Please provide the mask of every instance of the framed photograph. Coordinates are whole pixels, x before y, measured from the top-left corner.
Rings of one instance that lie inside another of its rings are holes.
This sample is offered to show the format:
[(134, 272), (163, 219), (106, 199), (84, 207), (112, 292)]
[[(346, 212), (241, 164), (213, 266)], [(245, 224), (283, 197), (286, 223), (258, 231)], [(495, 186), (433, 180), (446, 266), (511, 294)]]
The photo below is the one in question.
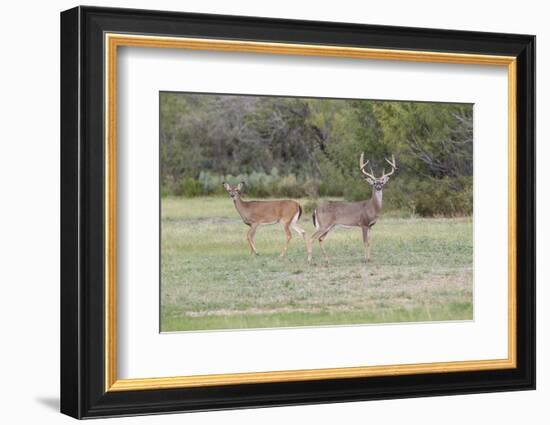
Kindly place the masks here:
[(534, 36), (121, 9), (78, 7), (61, 13), (61, 255), (61, 412), (80, 418), (535, 389), (535, 233)]

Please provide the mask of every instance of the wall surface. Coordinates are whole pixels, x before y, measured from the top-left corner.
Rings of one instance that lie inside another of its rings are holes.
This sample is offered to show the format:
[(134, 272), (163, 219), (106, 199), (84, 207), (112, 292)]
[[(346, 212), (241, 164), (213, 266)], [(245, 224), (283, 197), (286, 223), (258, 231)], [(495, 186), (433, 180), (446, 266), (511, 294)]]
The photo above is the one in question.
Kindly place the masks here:
[[(3, 258), (0, 269), (0, 319), (2, 334), (0, 357), (1, 419), (3, 423), (68, 423), (73, 420), (58, 413), (59, 351), (59, 21), (59, 12), (78, 3), (57, 0), (48, 2), (10, 2), (3, 5), (0, 29), (2, 34), (0, 96), (3, 120), (0, 129), (0, 172), (2, 208), (0, 212), (0, 248)], [(550, 167), (544, 167), (543, 160), (550, 157), (550, 126), (544, 118), (549, 116), (550, 34), (544, 2), (525, 0), (521, 2), (463, 0), (459, 2), (415, 1), (360, 2), (349, 0), (334, 2), (283, 0), (268, 2), (238, 0), (134, 1), (96, 1), (96, 5), (289, 18), (471, 30), (537, 34), (538, 130), (538, 218), (550, 216), (550, 205), (544, 189), (550, 182)], [(545, 239), (550, 236), (549, 221), (543, 219), (538, 221), (538, 391), (279, 408), (118, 419), (109, 421), (131, 424), (150, 423), (227, 424), (296, 423), (313, 421), (317, 423), (351, 423), (464, 424), (469, 422), (511, 424), (523, 421), (534, 424), (547, 423), (550, 415), (546, 405), (550, 397), (550, 315), (545, 307), (550, 300), (548, 285), (550, 270), (548, 259), (550, 250)]]

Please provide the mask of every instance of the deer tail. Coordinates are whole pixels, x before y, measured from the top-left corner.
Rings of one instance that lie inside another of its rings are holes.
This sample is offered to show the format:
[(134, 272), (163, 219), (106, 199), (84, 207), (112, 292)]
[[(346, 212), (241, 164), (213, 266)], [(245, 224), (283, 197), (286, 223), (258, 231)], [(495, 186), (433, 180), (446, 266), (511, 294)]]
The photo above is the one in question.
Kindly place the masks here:
[(317, 209), (314, 209), (312, 215), (312, 219), (314, 227), (318, 229), (319, 228), (316, 216), (317, 215), (316, 210)]

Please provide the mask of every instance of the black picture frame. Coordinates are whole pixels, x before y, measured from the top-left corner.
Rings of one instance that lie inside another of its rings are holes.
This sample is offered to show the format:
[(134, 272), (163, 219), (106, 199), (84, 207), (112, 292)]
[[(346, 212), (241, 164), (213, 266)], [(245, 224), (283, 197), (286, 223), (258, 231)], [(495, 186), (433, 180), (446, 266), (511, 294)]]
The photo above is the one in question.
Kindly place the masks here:
[[(61, 13), (61, 412), (76, 418), (82, 418), (304, 404), (535, 389), (535, 37), (530, 35), (504, 34), (260, 18), (90, 7), (77, 7)], [(104, 32), (130, 33), (287, 43), (298, 43), (391, 49), (515, 56), (517, 60), (517, 366), (513, 369), (356, 378), (114, 392), (105, 392), (104, 291), (104, 177), (105, 173), (104, 154)]]

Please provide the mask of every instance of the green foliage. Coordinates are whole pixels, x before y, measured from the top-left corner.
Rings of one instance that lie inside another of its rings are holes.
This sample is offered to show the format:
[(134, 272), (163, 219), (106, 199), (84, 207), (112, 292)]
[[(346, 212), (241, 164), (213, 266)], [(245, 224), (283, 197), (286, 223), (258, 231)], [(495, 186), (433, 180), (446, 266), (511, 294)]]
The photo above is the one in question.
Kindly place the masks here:
[[(412, 204), (415, 209), (415, 212), (421, 216), (452, 216), (471, 215), (473, 211), (473, 195), (471, 179), (464, 178), (460, 179), (451, 179), (446, 177), (435, 182), (423, 181), (418, 182), (419, 189), (414, 195)], [(465, 180), (467, 184), (463, 184)]]
[(201, 195), (205, 195), (222, 194), (224, 191), (222, 186), (224, 181), (223, 177), (221, 176), (214, 175), (206, 171), (201, 171), (198, 180)]
[(379, 175), (386, 165), (384, 158), (394, 154), (399, 168), (384, 190), (384, 211), (400, 210), (412, 215), (433, 216), (467, 215), (472, 213), (473, 133), (473, 105), (436, 103), (248, 96), (160, 93), (160, 114), (161, 196), (173, 195), (189, 197), (224, 194), (222, 181), (246, 183), (245, 195), (253, 198), (276, 197), (300, 198), (339, 197), (355, 201), (370, 198), (371, 190), (362, 177), (358, 165), (359, 154), (364, 152), (375, 174)]
[(192, 178), (188, 177), (183, 179), (175, 186), (174, 191), (175, 195), (180, 196), (191, 197), (195, 197), (201, 195), (201, 187), (199, 182)]
[(303, 184), (298, 184), (298, 180), (295, 176), (291, 174), (282, 178), (276, 185), (276, 191), (278, 195), (293, 198), (298, 198), (306, 195), (305, 193)]
[(316, 200), (308, 200), (303, 203), (302, 202), (303, 214), (306, 214), (304, 215), (308, 216), (316, 209), (318, 205), (318, 201)]
[[(245, 181), (244, 198), (262, 198), (266, 197), (283, 198), (305, 198), (312, 199), (304, 205), (305, 212), (311, 212), (316, 204), (317, 197), (341, 197), (350, 201), (359, 201), (367, 199), (371, 196), (370, 186), (363, 180), (350, 180), (346, 186), (337, 179), (320, 182), (312, 179), (302, 180), (292, 174), (282, 177), (255, 172), (249, 175), (243, 174), (236, 176), (218, 176), (203, 172), (198, 180), (188, 177), (184, 178), (170, 189), (165, 186), (161, 187), (161, 196), (165, 197), (171, 194), (190, 198), (199, 196), (224, 195), (223, 180), (233, 184)], [(472, 177), (450, 178), (446, 177), (441, 179), (432, 178), (420, 180), (393, 179), (384, 191), (384, 211), (401, 211), (411, 216), (466, 216), (472, 214), (473, 206)]]
[(406, 211), (412, 216), (418, 215), (423, 217), (438, 216), (446, 216), (451, 217), (472, 215), (473, 209), (473, 186), (471, 177), (452, 178), (446, 177), (441, 179), (406, 180), (402, 179), (393, 181), (390, 188), (384, 191), (384, 208)]
[(473, 109), (471, 105), (412, 102), (378, 102), (375, 106), (375, 112), (382, 129), (384, 143), (389, 151), (399, 153), (400, 162), (402, 167), (420, 176), (437, 178), (450, 177), (471, 176), (473, 169)]

